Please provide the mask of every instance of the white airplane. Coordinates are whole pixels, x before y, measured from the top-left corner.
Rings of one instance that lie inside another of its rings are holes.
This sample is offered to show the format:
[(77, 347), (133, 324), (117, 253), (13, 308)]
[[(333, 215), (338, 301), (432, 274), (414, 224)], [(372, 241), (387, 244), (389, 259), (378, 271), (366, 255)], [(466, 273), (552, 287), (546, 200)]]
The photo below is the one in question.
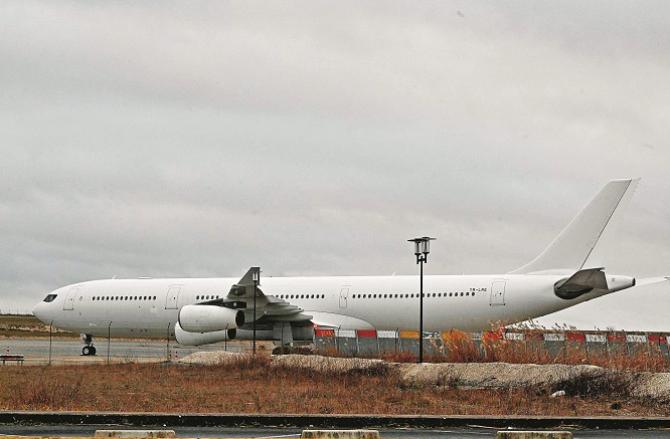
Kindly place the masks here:
[[(418, 328), (418, 276), (267, 277), (259, 284), (260, 268), (253, 267), (241, 278), (108, 279), (84, 282), (66, 286), (52, 292), (34, 308), (33, 314), (45, 323), (69, 331), (81, 333), (84, 341), (82, 355), (95, 355), (93, 336), (170, 337), (185, 345), (198, 345), (218, 342), (235, 338), (251, 339), (254, 316), (254, 295), (257, 337), (284, 345), (313, 339), (314, 326), (347, 329), (365, 329), (390, 330)], [(588, 265), (589, 258), (615, 212), (632, 193), (638, 180), (627, 179), (610, 181), (540, 255), (524, 266), (507, 274), (479, 275), (428, 275), (424, 277), (424, 330), (432, 332), (453, 329), (476, 331), (487, 329), (494, 322), (514, 323), (541, 316), (617, 291), (635, 286), (637, 280), (630, 276), (606, 273), (603, 267)]]

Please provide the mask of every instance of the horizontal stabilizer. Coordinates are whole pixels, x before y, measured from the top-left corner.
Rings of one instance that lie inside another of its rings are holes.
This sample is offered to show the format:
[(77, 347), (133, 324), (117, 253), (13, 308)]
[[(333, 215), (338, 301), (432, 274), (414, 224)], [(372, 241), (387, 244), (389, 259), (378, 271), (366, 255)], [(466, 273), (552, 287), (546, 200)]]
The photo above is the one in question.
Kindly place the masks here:
[(570, 277), (556, 282), (554, 289), (556, 295), (563, 299), (573, 299), (583, 294), (596, 290), (608, 290), (608, 286), (606, 277), (602, 267), (600, 268), (593, 268), (581, 270), (577, 272)]

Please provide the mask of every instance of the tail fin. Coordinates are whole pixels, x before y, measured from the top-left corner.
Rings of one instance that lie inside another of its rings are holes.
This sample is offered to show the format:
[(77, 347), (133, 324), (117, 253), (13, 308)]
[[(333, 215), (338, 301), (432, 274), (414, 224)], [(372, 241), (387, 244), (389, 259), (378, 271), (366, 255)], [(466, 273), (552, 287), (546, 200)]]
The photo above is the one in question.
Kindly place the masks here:
[(582, 269), (611, 220), (614, 214), (632, 194), (640, 179), (611, 180), (552, 242), (544, 251), (529, 263), (511, 272), (517, 274), (552, 271), (568, 271), (572, 272)]

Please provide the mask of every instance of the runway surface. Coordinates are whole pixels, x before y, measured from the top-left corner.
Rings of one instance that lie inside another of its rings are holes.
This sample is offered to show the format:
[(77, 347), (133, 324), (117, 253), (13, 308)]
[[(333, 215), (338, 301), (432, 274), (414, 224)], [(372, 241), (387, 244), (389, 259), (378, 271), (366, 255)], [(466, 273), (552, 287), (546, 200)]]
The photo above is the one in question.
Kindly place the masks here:
[[(192, 438), (296, 438), (300, 436), (301, 429), (281, 428), (218, 428), (214, 427), (188, 428), (171, 428), (176, 432), (178, 437)], [(421, 429), (398, 429), (380, 430), (382, 439), (407, 439), (414, 438), (419, 439), (494, 438), (497, 430), (485, 428), (472, 428), (470, 429), (453, 429), (443, 430)], [(102, 425), (96, 426), (30, 426), (0, 425), (0, 434), (22, 435), (92, 436), (96, 429), (118, 429), (119, 427)], [(579, 430), (573, 432), (575, 439), (638, 438), (670, 438), (670, 430), (647, 430), (643, 431), (629, 430)]]
[[(111, 361), (117, 362), (128, 361), (159, 361), (166, 360), (169, 354), (171, 359), (179, 359), (197, 351), (217, 351), (225, 349), (232, 352), (239, 352), (248, 348), (249, 342), (245, 341), (236, 341), (207, 345), (198, 347), (188, 346), (182, 346), (173, 341), (168, 345), (165, 340), (133, 340), (111, 339), (109, 346), (109, 354)], [(85, 357), (81, 355), (82, 342), (78, 339), (53, 339), (51, 345), (51, 357), (53, 363), (65, 363), (84, 362), (88, 363), (103, 362), (107, 361), (107, 354), (108, 344), (106, 339), (98, 339), (94, 340), (98, 355), (94, 357)], [(49, 338), (8, 338), (0, 340), (0, 353), (7, 353), (24, 355), (26, 364), (43, 364), (49, 361)]]

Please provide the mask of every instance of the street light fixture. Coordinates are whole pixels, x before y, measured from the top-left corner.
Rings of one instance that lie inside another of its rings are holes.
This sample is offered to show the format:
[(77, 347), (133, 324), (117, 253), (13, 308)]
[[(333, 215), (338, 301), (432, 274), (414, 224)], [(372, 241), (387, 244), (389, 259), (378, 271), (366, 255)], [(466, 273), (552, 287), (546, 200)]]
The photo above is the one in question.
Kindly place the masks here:
[(256, 320), (257, 298), (257, 289), (260, 279), (260, 269), (252, 271), (252, 279), (254, 287), (253, 294), (253, 319), (252, 323), (253, 333), (253, 346), (252, 344), (253, 355), (257, 354), (256, 353)]
[(425, 236), (407, 240), (410, 242), (414, 242), (415, 248), (416, 263), (420, 265), (420, 282), (419, 305), (419, 363), (423, 363), (423, 296), (424, 298), (423, 289), (423, 264), (427, 262), (428, 255), (430, 251), (430, 241), (437, 239)]

